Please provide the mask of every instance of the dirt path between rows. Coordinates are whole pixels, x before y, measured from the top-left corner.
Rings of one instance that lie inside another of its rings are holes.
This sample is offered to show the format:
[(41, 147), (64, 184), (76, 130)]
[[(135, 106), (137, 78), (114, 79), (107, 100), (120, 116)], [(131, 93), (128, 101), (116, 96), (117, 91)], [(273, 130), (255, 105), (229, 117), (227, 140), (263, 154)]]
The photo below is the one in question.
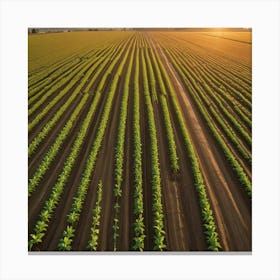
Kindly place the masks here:
[(199, 116), (192, 103), (189, 95), (184, 88), (178, 76), (159, 45), (155, 41), (155, 47), (159, 53), (178, 95), (179, 104), (181, 105), (193, 144), (198, 155), (202, 172), (207, 190), (217, 223), (219, 233), (223, 250), (238, 251), (251, 251), (251, 208), (250, 201), (244, 195), (243, 191), (236, 178), (233, 178), (229, 165), (222, 154), (216, 147), (215, 141), (205, 125)]

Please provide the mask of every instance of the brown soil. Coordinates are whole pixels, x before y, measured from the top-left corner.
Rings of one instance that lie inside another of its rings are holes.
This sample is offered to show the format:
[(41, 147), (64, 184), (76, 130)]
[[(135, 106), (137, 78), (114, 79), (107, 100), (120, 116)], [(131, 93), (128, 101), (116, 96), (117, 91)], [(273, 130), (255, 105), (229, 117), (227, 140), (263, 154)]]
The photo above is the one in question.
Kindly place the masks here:
[[(167, 70), (176, 91), (178, 100), (182, 110), (188, 130), (198, 158), (208, 194), (215, 218), (222, 248), (226, 251), (252, 251), (251, 228), (251, 203), (219, 146), (211, 133), (199, 111), (161, 47), (149, 34), (147, 44), (155, 49)], [(166, 98), (170, 114), (179, 160), (180, 170), (176, 175), (171, 171), (166, 131), (160, 101), (153, 102), (158, 144), (161, 175), (162, 197), (164, 212), (164, 224), (166, 235), (167, 251), (206, 251), (207, 247), (198, 195), (195, 188), (191, 165), (174, 109), (167, 94)], [(113, 251), (113, 224), (115, 199), (113, 195), (114, 181), (114, 158), (124, 81), (128, 64), (127, 60), (120, 78), (114, 98), (112, 108), (103, 140), (93, 172), (83, 208), (76, 228), (75, 237), (72, 245), (74, 251), (85, 251), (90, 237), (90, 230), (92, 222), (92, 210), (95, 206), (97, 186), (100, 179), (103, 183), (102, 207), (98, 245), (98, 251)], [(110, 85), (117, 67), (122, 60), (122, 56), (107, 79), (98, 108), (92, 119), (85, 139), (73, 168), (72, 172), (62, 194), (61, 201), (55, 211), (42, 244), (36, 248), (43, 251), (56, 251), (58, 243), (67, 224), (67, 217), (77, 191), (87, 159), (91, 150), (102, 115), (107, 98)], [(125, 157), (121, 199), (120, 203), (118, 251), (131, 251), (133, 244), (135, 214), (133, 213), (134, 205), (133, 142), (133, 85), (135, 61), (134, 58), (131, 76), (128, 103), (128, 111), (125, 141)], [(28, 223), (29, 233), (33, 232), (38, 216), (50, 194), (52, 188), (61, 172), (65, 161), (72, 147), (82, 122), (88, 111), (95, 95), (91, 95), (74, 124), (70, 133), (40, 184), (29, 199)], [(145, 242), (145, 251), (153, 251), (154, 241), (152, 202), (151, 148), (149, 136), (148, 121), (143, 88), (142, 64), (140, 59), (139, 83), (140, 97), (140, 121), (142, 148), (143, 188), (144, 204)], [(41, 144), (36, 152), (29, 161), (29, 177), (30, 179), (36, 168), (77, 105), (81, 97), (77, 96), (48, 136)], [(50, 115), (42, 120), (31, 132), (29, 142), (33, 139), (59, 107), (69, 96), (70, 92), (52, 108)], [(105, 68), (92, 87), (91, 92), (95, 90), (105, 72)], [(158, 98), (161, 93), (157, 83), (157, 90)]]

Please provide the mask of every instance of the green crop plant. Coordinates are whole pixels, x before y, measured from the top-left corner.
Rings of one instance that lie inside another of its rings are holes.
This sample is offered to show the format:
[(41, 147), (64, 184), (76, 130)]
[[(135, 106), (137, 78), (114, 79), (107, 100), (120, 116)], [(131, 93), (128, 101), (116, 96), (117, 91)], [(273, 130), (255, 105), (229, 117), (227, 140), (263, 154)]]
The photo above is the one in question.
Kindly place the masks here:
[(43, 238), (45, 234), (44, 232), (42, 232), (35, 234), (31, 234), (30, 236), (31, 238), (28, 243), (29, 250), (32, 250), (33, 246), (42, 243), (42, 238)]
[(152, 100), (153, 102), (157, 102), (158, 100), (156, 89), (156, 81), (154, 72), (151, 61), (148, 55), (147, 49), (145, 49), (145, 57), (147, 64), (148, 75), (150, 83), (151, 91)]
[(144, 212), (143, 199), (143, 195), (142, 158), (141, 134), (140, 125), (140, 104), (139, 81), (139, 51), (138, 47), (136, 51), (135, 66), (135, 70), (133, 83), (134, 87), (133, 110), (133, 153), (134, 187), (134, 214), (136, 215), (136, 219), (134, 223), (134, 239), (133, 250), (143, 251), (144, 249), (145, 230), (143, 212)]
[(119, 228), (118, 224), (119, 222), (119, 199), (121, 198), (122, 192), (123, 168), (124, 164), (125, 140), (125, 133), (127, 121), (128, 104), (129, 92), (129, 86), (132, 68), (134, 52), (135, 50), (135, 43), (134, 41), (130, 55), (124, 83), (123, 95), (121, 103), (119, 124), (118, 126), (117, 141), (115, 151), (115, 171), (114, 169), (115, 177), (115, 184), (113, 189), (113, 193), (115, 198), (115, 205), (114, 207), (115, 211), (113, 228), (114, 244), (114, 251), (118, 250), (117, 249), (118, 232)]
[(95, 206), (93, 210), (92, 222), (90, 239), (88, 243), (88, 249), (96, 251), (97, 249), (98, 243), (99, 229), (101, 213), (102, 208), (101, 207), (102, 198), (103, 186), (101, 179), (98, 184), (97, 194), (97, 198)]
[(150, 57), (152, 57), (148, 59), (151, 59), (155, 69), (156, 75), (158, 82), (161, 94), (166, 95), (166, 89), (164, 84), (164, 80), (163, 82), (159, 66), (156, 59), (154, 52), (152, 48), (149, 49), (150, 53)]

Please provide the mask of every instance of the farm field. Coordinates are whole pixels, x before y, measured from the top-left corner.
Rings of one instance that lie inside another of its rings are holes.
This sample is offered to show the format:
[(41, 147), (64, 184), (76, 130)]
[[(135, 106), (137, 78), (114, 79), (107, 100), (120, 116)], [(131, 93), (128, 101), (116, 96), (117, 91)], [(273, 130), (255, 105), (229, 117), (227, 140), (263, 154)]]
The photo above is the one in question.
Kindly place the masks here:
[(141, 29), (126, 31), (81, 31), (28, 35), (28, 251), (252, 251), (252, 45), (251, 32), (198, 32), (158, 30), (154, 31)]

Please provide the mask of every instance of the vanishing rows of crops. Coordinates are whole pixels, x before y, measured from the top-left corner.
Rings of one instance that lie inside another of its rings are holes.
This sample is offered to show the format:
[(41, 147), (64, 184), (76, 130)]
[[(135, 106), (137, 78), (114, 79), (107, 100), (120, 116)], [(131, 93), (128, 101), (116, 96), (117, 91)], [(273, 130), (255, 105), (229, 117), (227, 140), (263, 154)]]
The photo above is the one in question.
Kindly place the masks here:
[[(40, 181), (43, 177), (49, 167), (51, 163), (55, 158), (62, 144), (66, 139), (71, 130), (78, 115), (88, 96), (88, 91), (91, 86), (95, 81), (102, 71), (102, 69), (109, 63), (110, 57), (109, 55), (103, 62), (97, 65), (99, 67), (90, 81), (87, 85), (84, 90), (84, 95), (79, 104), (75, 109), (70, 118), (64, 126), (59, 135), (53, 144), (49, 149), (43, 160), (41, 162), (33, 176), (29, 181), (28, 190), (29, 195), (38, 185)], [(29, 155), (33, 153), (35, 149), (41, 141), (45, 138), (47, 134), (59, 119), (69, 104), (80, 92), (82, 88), (85, 84), (87, 80), (94, 71), (96, 67), (95, 64), (90, 63), (94, 66), (90, 68), (86, 68), (86, 70), (82, 69), (81, 70), (86, 72), (80, 73), (83, 78), (81, 81), (78, 80), (77, 86), (74, 90), (71, 95), (66, 102), (56, 113), (50, 121), (45, 125), (43, 129), (35, 138), (29, 146), (28, 151)], [(87, 126), (91, 120), (96, 107), (101, 95), (101, 91), (104, 86), (106, 79), (106, 73), (100, 82), (99, 87), (93, 101), (92, 106), (92, 110), (89, 110), (88, 116), (86, 119)], [(35, 119), (36, 120), (45, 113), (46, 114), (48, 109), (52, 108), (53, 104), (54, 104), (59, 100), (57, 100), (61, 93), (65, 94), (69, 94), (68, 84), (66, 84), (65, 88), (62, 89), (43, 110), (36, 117), (30, 124), (33, 124)], [(113, 62), (108, 69), (109, 74), (114, 65)], [(120, 54), (115, 58), (115, 64), (120, 55)]]
[[(105, 74), (102, 77), (95, 92), (94, 97), (89, 110), (82, 124), (69, 155), (65, 161), (63, 171), (59, 176), (57, 182), (52, 189), (52, 192), (41, 213), (34, 229), (34, 234), (31, 234), (30, 246), (40, 243), (47, 230), (48, 224), (53, 213), (58, 203), (64, 187), (71, 172), (75, 161), (78, 157), (82, 145), (88, 131), (89, 126), (99, 103), (106, 80), (109, 75), (122, 56), (122, 52), (126, 49), (127, 41), (120, 52), (115, 56), (113, 60), (108, 56), (95, 73), (85, 90), (88, 90), (92, 84), (101, 73), (106, 64), (109, 64)], [(59, 243), (59, 248), (64, 248), (70, 250), (71, 246), (71, 241), (74, 234), (74, 230), (73, 226), (78, 219), (82, 208), (88, 186), (90, 182), (89, 178), (93, 169), (97, 156), (98, 151), (101, 145), (112, 103), (119, 76), (115, 75), (104, 111), (91, 152), (88, 159), (81, 183), (79, 187), (77, 196), (73, 200), (72, 208), (68, 216), (68, 221), (70, 225), (66, 226), (68, 230), (64, 233), (63, 241)], [(34, 175), (29, 181), (29, 196), (34, 190), (43, 176), (58, 152), (61, 144), (66, 138), (79, 112), (78, 109), (81, 106), (77, 106), (70, 118), (41, 162)], [(80, 93), (82, 87), (92, 73), (95, 68), (94, 65), (87, 73), (86, 79), (82, 79), (78, 86), (74, 91), (75, 94)], [(82, 101), (88, 98), (89, 92), (84, 91)], [(85, 104), (81, 102), (80, 104)]]
[(242, 65), (242, 59), (237, 61), (231, 58), (229, 53), (225, 56), (220, 53), (216, 53), (210, 50), (208, 45), (204, 46), (198, 42), (197, 40), (195, 44), (194, 41), (184, 37), (184, 35), (176, 36), (172, 33), (172, 38), (165, 33), (160, 33), (160, 37), (157, 37), (157, 39), (166, 45), (174, 47), (181, 50), (191, 56), (195, 56), (201, 64), (205, 68), (212, 71), (217, 74), (217, 78), (223, 77), (225, 79), (219, 79), (219, 82), (240, 90), (240, 92), (236, 92), (241, 99), (243, 94), (247, 96), (251, 96), (251, 66), (247, 64)]
[[(249, 123), (243, 120), (240, 116), (245, 116), (248, 121), (252, 116), (246, 112), (251, 111), (251, 104), (250, 100), (241, 95), (243, 99), (239, 99), (239, 95), (235, 95), (234, 87), (240, 84), (232, 79), (230, 85), (223, 83), (226, 88), (224, 95), (234, 102), (236, 111), (231, 110), (230, 103), (217, 91), (217, 87), (213, 83), (215, 76), (209, 70), (208, 73), (204, 70), (203, 63), (199, 63), (198, 55), (194, 58), (189, 55), (187, 51), (179, 51), (175, 48), (167, 47), (165, 49), (167, 55), (196, 104), (213, 134), (238, 177), (241, 183), (245, 188), (249, 196), (251, 196), (251, 184), (244, 167), (251, 165), (251, 127)], [(206, 62), (204, 55), (204, 65)], [(169, 45), (165, 43), (164, 47)], [(241, 111), (243, 115), (238, 114)]]
[(80, 57), (80, 55), (87, 52), (92, 49), (102, 49), (106, 45), (114, 44), (125, 38), (126, 40), (128, 32), (116, 32), (114, 34), (102, 31), (98, 33), (92, 32), (84, 32), (83, 37), (78, 33), (66, 33), (48, 34), (32, 36), (31, 40), (29, 40), (28, 53), (29, 53), (28, 60), (28, 67), (29, 71), (28, 75), (30, 81), (29, 86), (31, 86), (33, 81), (38, 80), (37, 78), (41, 75), (55, 71), (58, 66), (70, 61), (71, 60)]
[[(239, 66), (233, 62), (229, 71), (225, 71), (227, 61), (221, 57), (217, 60), (200, 52), (189, 52), (184, 44), (177, 47), (169, 36), (158, 34), (152, 40), (150, 35), (139, 32), (122, 34), (111, 37), (105, 36), (98, 44), (79, 49), (76, 44), (66, 57), (46, 59), (50, 65), (32, 71), (29, 76), (28, 123), (29, 140), (28, 153), (30, 168), (28, 190), (31, 223), (29, 227), (29, 250), (47, 250), (49, 242), (53, 242), (50, 229), (53, 233), (59, 219), (58, 237), (55, 242), (56, 250), (71, 251), (78, 246), (80, 250), (100, 250), (103, 224), (107, 223), (109, 228), (106, 233), (111, 250), (121, 250), (120, 242), (123, 232), (123, 222), (122, 211), (125, 188), (131, 188), (132, 192), (131, 217), (129, 250), (154, 250), (159, 251), (168, 250), (168, 225), (163, 185), (166, 172), (170, 172), (175, 180), (179, 180), (181, 173), (188, 172), (192, 181), (200, 211), (200, 222), (208, 250), (217, 251), (222, 249), (217, 223), (204, 179), (200, 161), (194, 146), (172, 81), (162, 57), (166, 55), (192, 99), (249, 197), (251, 197), (250, 169), (251, 163), (251, 89), (250, 80), (245, 78), (237, 78), (238, 70), (249, 71), (245, 66)], [(96, 167), (105, 158), (107, 149), (113, 149), (112, 174), (109, 186)], [(131, 138), (132, 147), (131, 186), (124, 185), (125, 171), (129, 161), (126, 157), (127, 139)], [(81, 227), (89, 228), (86, 234), (87, 245), (75, 245)], [(160, 152), (167, 154), (169, 170), (163, 170), (161, 166)], [(85, 212), (90, 213), (90, 224), (83, 225), (82, 217)], [(190, 162), (191, 170), (182, 170), (180, 160)], [(178, 153), (179, 137), (183, 142), (184, 155)], [(160, 136), (166, 138), (167, 148), (159, 144)], [(105, 208), (110, 210), (110, 221), (105, 220)], [(164, 135), (159, 135), (159, 123), (163, 123)], [(116, 134), (108, 132), (113, 122)], [(152, 247), (145, 247), (147, 239), (151, 240)], [(111, 199), (111, 205), (105, 205), (109, 195)], [(127, 130), (131, 121), (132, 134)], [(90, 204), (86, 201), (92, 201), (90, 209), (86, 208)], [(66, 202), (64, 207), (66, 196), (71, 193)], [(108, 135), (113, 138), (108, 143)], [(81, 171), (76, 174), (77, 166)], [(37, 203), (36, 207), (30, 204)]]

